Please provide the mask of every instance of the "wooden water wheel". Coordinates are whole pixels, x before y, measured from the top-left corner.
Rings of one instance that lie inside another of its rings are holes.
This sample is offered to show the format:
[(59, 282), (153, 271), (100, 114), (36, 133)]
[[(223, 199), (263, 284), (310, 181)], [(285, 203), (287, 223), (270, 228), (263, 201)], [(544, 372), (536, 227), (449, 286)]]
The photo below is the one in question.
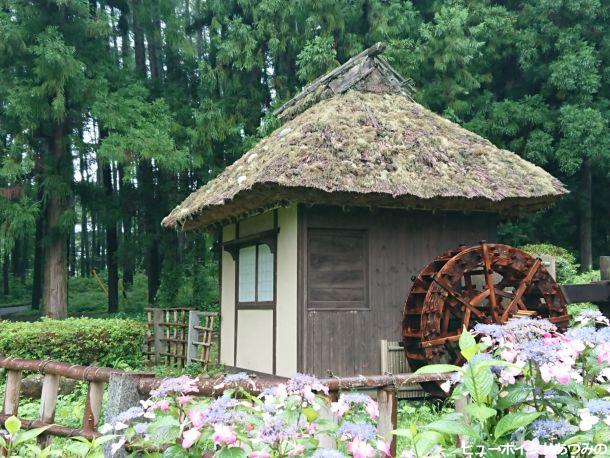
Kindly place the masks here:
[[(566, 310), (566, 300), (559, 286), (546, 269), (541, 261), (516, 248), (507, 245), (482, 243), (471, 247), (461, 246), (438, 257), (425, 267), (413, 279), (413, 285), (404, 307), (402, 329), (406, 357), (413, 371), (427, 364), (446, 363), (461, 365), (464, 361), (459, 353), (457, 342), (464, 326), (469, 329), (477, 323), (503, 323), (515, 316), (533, 316), (546, 318), (561, 328), (565, 328), (570, 320)], [(445, 395), (436, 381), (422, 384), (423, 388), (435, 396)]]

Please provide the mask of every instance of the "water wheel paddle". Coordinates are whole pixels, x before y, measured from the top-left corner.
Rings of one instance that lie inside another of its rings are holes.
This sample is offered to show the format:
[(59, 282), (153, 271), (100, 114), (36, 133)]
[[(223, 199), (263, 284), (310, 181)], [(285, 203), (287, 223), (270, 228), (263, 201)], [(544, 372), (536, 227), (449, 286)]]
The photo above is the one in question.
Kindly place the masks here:
[[(503, 323), (515, 316), (534, 316), (548, 319), (560, 328), (566, 328), (569, 320), (566, 308), (566, 300), (559, 286), (540, 261), (521, 250), (507, 245), (481, 242), (480, 245), (469, 247), (463, 246), (440, 255), (413, 277), (413, 285), (404, 306), (402, 327), (405, 355), (413, 371), (427, 364), (447, 363), (461, 365), (464, 361), (459, 352), (457, 342), (464, 326), (469, 330), (477, 323)], [(432, 395), (441, 397), (446, 395), (439, 387), (440, 382), (426, 382), (421, 386)]]

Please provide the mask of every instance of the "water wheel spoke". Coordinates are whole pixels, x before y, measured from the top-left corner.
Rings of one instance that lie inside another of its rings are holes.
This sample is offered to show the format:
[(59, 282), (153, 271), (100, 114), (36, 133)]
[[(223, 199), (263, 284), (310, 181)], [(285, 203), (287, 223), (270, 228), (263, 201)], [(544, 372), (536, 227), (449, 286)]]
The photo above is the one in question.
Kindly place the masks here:
[[(511, 311), (521, 300), (524, 293), (531, 283), (535, 274), (538, 270), (541, 264), (541, 259), (536, 259), (532, 266), (525, 277), (521, 281), (514, 294), (513, 298), (506, 309), (502, 315), (501, 320), (502, 322), (506, 322)], [(522, 303), (524, 308), (526, 306)]]
[(468, 310), (480, 319), (488, 323), (488, 318), (465, 298), (457, 293), (442, 279), (436, 276), (435, 275), (434, 281), (446, 291), (452, 298), (456, 300), (461, 304)]
[(489, 257), (488, 248), (487, 244), (483, 243), (482, 246), (482, 256), (484, 264), (484, 273), (486, 285), (490, 293), (489, 296), (491, 307), (491, 314), (494, 321), (498, 321), (497, 307), (498, 307), (495, 288), (492, 275), (493, 271), (491, 267), (491, 262)]

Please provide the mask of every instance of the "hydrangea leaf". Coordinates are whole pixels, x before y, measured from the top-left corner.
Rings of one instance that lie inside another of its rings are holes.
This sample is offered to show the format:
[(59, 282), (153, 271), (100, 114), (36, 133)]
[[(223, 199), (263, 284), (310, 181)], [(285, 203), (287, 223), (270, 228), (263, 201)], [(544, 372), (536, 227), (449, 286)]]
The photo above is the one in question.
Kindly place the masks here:
[(466, 413), (482, 422), (484, 422), (488, 419), (496, 415), (497, 411), (494, 409), (483, 405), (475, 404), (468, 404), (465, 409)]
[(513, 431), (519, 428), (526, 426), (542, 415), (540, 412), (514, 412), (506, 415), (499, 420), (494, 430), (494, 435), (497, 439), (509, 432)]

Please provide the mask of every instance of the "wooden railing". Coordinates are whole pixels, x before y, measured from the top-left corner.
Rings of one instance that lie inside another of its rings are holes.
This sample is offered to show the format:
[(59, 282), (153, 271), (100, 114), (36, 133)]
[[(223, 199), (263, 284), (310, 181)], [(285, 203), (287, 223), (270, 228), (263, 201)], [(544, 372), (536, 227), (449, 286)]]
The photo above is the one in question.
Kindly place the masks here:
[[(0, 367), (7, 370), (4, 402), (0, 421), (3, 422), (11, 416), (17, 416), (18, 412), (21, 388), (22, 372), (27, 371), (37, 372), (44, 375), (38, 420), (22, 420), (23, 426), (27, 429), (45, 426), (49, 427), (41, 437), (40, 442), (47, 442), (50, 435), (67, 437), (72, 436), (81, 436), (91, 439), (99, 435), (96, 431), (96, 427), (100, 419), (102, 408), (102, 402), (105, 386), (114, 370), (109, 368), (88, 367), (75, 365), (54, 361), (47, 361), (29, 360), (0, 356)], [(54, 424), (60, 376), (87, 383), (87, 392), (85, 409), (81, 428), (72, 428)]]
[[(42, 427), (48, 428), (39, 440), (43, 444), (47, 444), (51, 436), (69, 437), (80, 436), (91, 439), (100, 435), (97, 429), (102, 413), (102, 401), (106, 385), (108, 385), (108, 401), (105, 414), (106, 419), (110, 421), (120, 413), (139, 404), (140, 400), (149, 397), (151, 391), (159, 386), (163, 379), (154, 377), (149, 373), (119, 371), (109, 368), (87, 367), (52, 361), (27, 360), (0, 356), (0, 367), (7, 370), (5, 397), (0, 422), (14, 415), (18, 417), (22, 373), (26, 371), (44, 374), (39, 416), (37, 420), (21, 420), (23, 429)], [(391, 375), (378, 375), (322, 379), (321, 383), (329, 387), (329, 396), (331, 400), (337, 400), (341, 391), (351, 390), (367, 392), (379, 403), (378, 433), (384, 437), (397, 427), (397, 390), (406, 385), (430, 381), (446, 381), (450, 374), (403, 374)], [(81, 428), (75, 428), (54, 424), (60, 376), (84, 382), (88, 385), (85, 410)], [(269, 375), (260, 375), (253, 378), (254, 384), (248, 382), (232, 383), (231, 387), (240, 387), (253, 394), (258, 395), (265, 389), (286, 381), (286, 378)], [(198, 381), (198, 396), (207, 397), (219, 397), (226, 387), (220, 388), (218, 379), (203, 378)], [(337, 445), (331, 437), (322, 437), (321, 446), (332, 449)], [(328, 408), (320, 414), (329, 421), (338, 421)], [(109, 456), (107, 443), (105, 447), (105, 456)], [(395, 441), (392, 448), (395, 452)]]

